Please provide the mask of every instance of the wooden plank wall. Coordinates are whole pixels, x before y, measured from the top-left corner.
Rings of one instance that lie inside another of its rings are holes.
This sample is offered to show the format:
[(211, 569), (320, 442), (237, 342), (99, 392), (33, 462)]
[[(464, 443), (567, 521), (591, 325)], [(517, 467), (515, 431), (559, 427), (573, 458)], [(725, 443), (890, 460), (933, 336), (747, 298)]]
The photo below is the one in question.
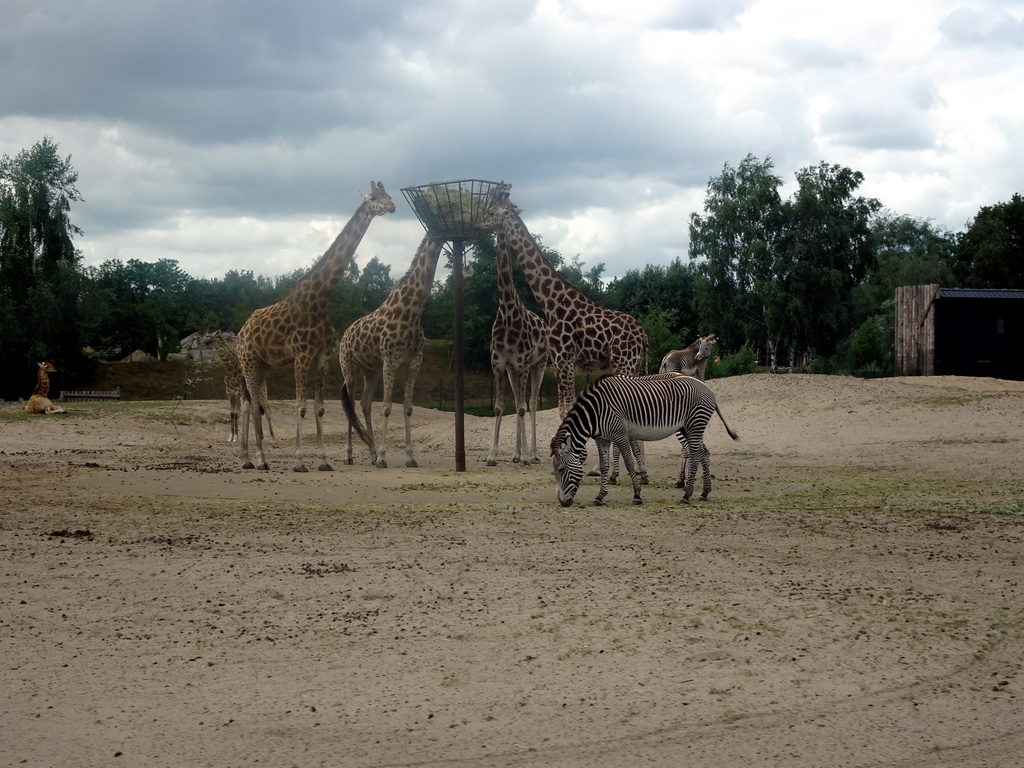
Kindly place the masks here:
[(895, 362), (897, 371), (904, 375), (918, 374), (925, 375), (934, 375), (935, 367), (935, 318), (934, 305), (939, 296), (940, 286), (936, 284), (897, 287), (895, 298)]

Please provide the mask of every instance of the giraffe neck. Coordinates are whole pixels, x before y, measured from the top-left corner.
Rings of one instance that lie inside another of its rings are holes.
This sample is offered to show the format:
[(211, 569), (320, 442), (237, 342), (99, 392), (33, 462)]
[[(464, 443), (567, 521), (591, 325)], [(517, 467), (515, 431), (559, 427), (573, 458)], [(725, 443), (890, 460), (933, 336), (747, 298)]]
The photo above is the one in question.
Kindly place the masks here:
[(421, 312), (429, 298), (443, 242), (427, 236), (422, 241), (408, 271), (390, 292), (383, 305), (397, 309), (411, 310), (414, 315)]
[(38, 370), (37, 380), (37, 384), (33, 394), (45, 397), (48, 395), (49, 389), (49, 379), (48, 375), (44, 369), (41, 366)]
[(515, 307), (522, 304), (515, 285), (511, 258), (507, 244), (507, 240), (503, 233), (499, 235), (497, 264), (497, 284), (499, 296), (499, 312), (504, 307)]
[(567, 302), (593, 304), (590, 300), (577, 288), (563, 278), (546, 257), (537, 243), (517, 213), (511, 213), (513, 222), (506, 221), (501, 233), (507, 240), (509, 251), (515, 254), (523, 268), (526, 278), (537, 301), (549, 318), (555, 316), (557, 308), (567, 306)]
[(365, 234), (374, 215), (369, 201), (364, 201), (324, 254), (298, 282), (285, 301), (293, 301), (325, 311), (335, 289), (349, 267), (353, 254)]

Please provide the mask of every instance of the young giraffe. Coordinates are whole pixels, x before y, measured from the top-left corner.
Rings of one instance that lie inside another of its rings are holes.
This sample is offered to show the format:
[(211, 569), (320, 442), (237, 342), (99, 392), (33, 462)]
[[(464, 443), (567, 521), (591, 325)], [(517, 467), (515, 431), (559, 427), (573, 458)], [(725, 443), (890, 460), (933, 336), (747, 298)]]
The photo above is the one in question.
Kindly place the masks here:
[[(248, 427), (255, 397), (259, 415), (268, 413), (265, 382), (266, 371), (271, 368), (293, 364), (296, 384), (296, 464), (293, 471), (306, 472), (302, 448), (302, 426), (307, 404), (307, 384), (312, 378), (317, 439), (318, 470), (332, 471), (326, 459), (323, 431), (324, 397), (323, 390), (329, 355), (336, 333), (327, 316), (327, 305), (339, 281), (349, 266), (352, 256), (374, 217), (396, 211), (396, 207), (382, 185), (371, 180), (371, 191), (325, 253), (299, 281), (285, 298), (273, 305), (255, 310), (238, 333), (237, 352), (242, 372), (244, 407), (241, 414), (241, 454), (244, 469), (255, 467), (249, 456)], [(270, 469), (264, 457), (262, 419), (257, 417), (254, 422), (256, 445), (255, 468)], [(342, 387), (342, 401), (347, 413), (355, 411), (347, 389)], [(358, 428), (361, 438), (366, 435)]]
[[(520, 217), (521, 209), (511, 202), (507, 190), (497, 193), (489, 206), (485, 219), (486, 224), (495, 231), (500, 249), (502, 245), (517, 257), (521, 264), (531, 289), (547, 320), (549, 358), (556, 372), (560, 415), (563, 419), (575, 400), (575, 368), (592, 369), (627, 375), (641, 374), (645, 366), (649, 344), (646, 332), (636, 319), (629, 314), (597, 305), (559, 274), (547, 259)], [(645, 477), (643, 456), (639, 443), (631, 440), (641, 475)]]
[(58, 371), (50, 362), (38, 362), (37, 384), (24, 409), (27, 414), (43, 414), (66, 413), (64, 408), (54, 405), (48, 397), (49, 389), (49, 375)]
[[(415, 384), (422, 361), (424, 341), (421, 317), (431, 290), (443, 241), (434, 239), (427, 235), (422, 241), (407, 273), (394, 287), (379, 308), (354, 322), (343, 334), (339, 348), (339, 359), (344, 380), (352, 392), (360, 375), (363, 385), (361, 402), (372, 461), (380, 468), (387, 468), (387, 427), (392, 408), (392, 398), (395, 374), (399, 367), (406, 366), (403, 408), (405, 425), (406, 467), (418, 467), (413, 452), (411, 430), (412, 401)], [(374, 443), (371, 421), (372, 397), (383, 371), (383, 411), (379, 446)], [(352, 445), (352, 420), (350, 416), (347, 444), (346, 464), (353, 464)]]
[[(495, 418), (491, 451), (486, 462), (487, 466), (496, 466), (500, 431), (504, 408), (504, 392), (506, 376), (510, 385), (516, 405), (516, 437), (513, 462), (538, 463), (536, 414), (540, 387), (548, 359), (548, 328), (543, 319), (525, 307), (516, 290), (512, 266), (512, 257), (508, 250), (506, 238), (499, 238), (497, 253), (497, 281), (499, 297), (498, 311), (492, 326), (490, 350), (495, 394), (494, 410)], [(527, 451), (525, 415), (528, 408), (531, 418), (531, 444)], [(529, 400), (526, 392), (529, 384)]]
[[(225, 339), (222, 333), (215, 331), (204, 334), (200, 340), (201, 346), (213, 345), (225, 369), (224, 383), (225, 387), (225, 393), (229, 402), (231, 432), (229, 442), (237, 442), (238, 438), (239, 418), (243, 396), (243, 382), (241, 369), (237, 355), (236, 348)], [(269, 434), (272, 439), (276, 439), (272, 426), (269, 408), (265, 413)], [(267, 402), (266, 382), (264, 379), (261, 394), (263, 402)]]

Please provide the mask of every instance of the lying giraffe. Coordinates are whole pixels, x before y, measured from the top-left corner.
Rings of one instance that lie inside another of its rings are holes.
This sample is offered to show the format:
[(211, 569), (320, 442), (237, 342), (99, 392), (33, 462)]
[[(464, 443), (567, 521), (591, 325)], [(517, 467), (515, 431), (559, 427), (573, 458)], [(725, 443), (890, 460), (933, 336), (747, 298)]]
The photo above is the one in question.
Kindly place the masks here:
[(57, 372), (56, 368), (49, 362), (40, 362), (38, 365), (37, 384), (31, 396), (25, 406), (26, 413), (35, 414), (43, 414), (66, 413), (64, 408), (54, 405), (48, 397), (49, 389), (49, 378), (48, 374)]

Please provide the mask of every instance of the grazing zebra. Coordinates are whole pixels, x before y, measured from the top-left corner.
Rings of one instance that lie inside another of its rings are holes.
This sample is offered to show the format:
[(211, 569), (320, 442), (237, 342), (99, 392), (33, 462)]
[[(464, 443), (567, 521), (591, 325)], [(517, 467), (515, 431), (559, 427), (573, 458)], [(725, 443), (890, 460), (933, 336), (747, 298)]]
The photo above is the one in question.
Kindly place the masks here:
[[(660, 373), (674, 372), (697, 378), (701, 381), (705, 381), (705, 374), (708, 360), (711, 355), (712, 349), (717, 340), (715, 334), (712, 333), (704, 337), (700, 337), (693, 343), (684, 349), (671, 351), (664, 356), (659, 369)], [(683, 445), (679, 478), (675, 484), (678, 489), (685, 486), (687, 459), (687, 451)]]
[(690, 466), (682, 502), (688, 503), (694, 487), (697, 463), (703, 467), (703, 490), (700, 498), (706, 500), (711, 489), (710, 453), (703, 443), (703, 435), (712, 413), (718, 413), (729, 435), (735, 440), (740, 439), (726, 422), (710, 389), (697, 379), (679, 374), (669, 373), (641, 376), (606, 375), (598, 378), (585, 388), (560, 425), (551, 443), (552, 462), (557, 482), (556, 495), (562, 506), (570, 506), (580, 485), (588, 438), (595, 439), (598, 446), (602, 485), (594, 504), (603, 504), (608, 484), (608, 447), (611, 442), (617, 445), (632, 480), (635, 504), (641, 504), (640, 474), (643, 470), (641, 452), (637, 452), (640, 468), (634, 468), (634, 454), (629, 448), (629, 440), (659, 440), (674, 434), (686, 448)]

